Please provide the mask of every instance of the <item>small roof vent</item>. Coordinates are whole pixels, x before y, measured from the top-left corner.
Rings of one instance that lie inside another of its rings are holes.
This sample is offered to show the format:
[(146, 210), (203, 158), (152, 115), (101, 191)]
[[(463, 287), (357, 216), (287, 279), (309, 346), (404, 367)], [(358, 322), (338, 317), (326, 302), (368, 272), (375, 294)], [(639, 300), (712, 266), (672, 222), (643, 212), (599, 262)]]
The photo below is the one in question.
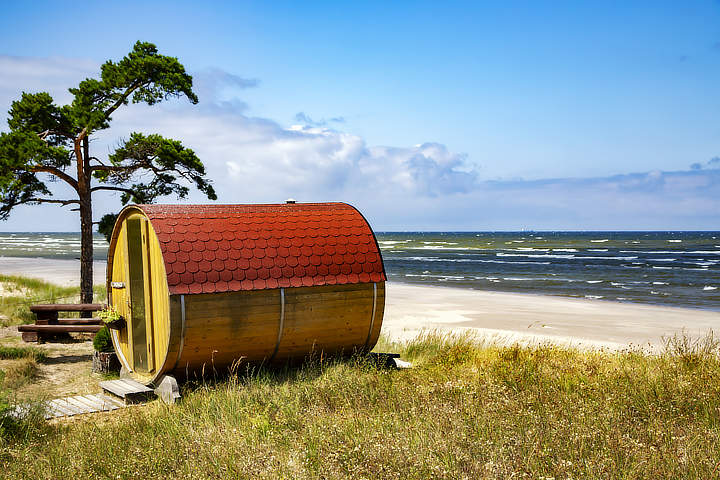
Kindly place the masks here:
[(293, 198), (289, 198), (284, 202), (287, 204), (295, 204), (296, 202), (297, 201)]

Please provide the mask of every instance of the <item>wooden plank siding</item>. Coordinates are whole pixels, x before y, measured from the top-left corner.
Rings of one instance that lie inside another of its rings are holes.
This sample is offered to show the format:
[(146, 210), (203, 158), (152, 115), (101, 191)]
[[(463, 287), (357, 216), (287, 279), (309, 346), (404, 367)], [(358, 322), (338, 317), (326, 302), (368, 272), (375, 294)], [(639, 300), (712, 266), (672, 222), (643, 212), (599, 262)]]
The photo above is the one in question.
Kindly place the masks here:
[[(283, 288), (285, 300), (283, 327), (279, 347), (277, 343), (281, 312), (281, 289), (189, 295), (184, 295), (186, 329), (182, 353), (175, 367), (176, 373), (181, 374), (203, 368), (222, 368), (238, 360), (260, 362), (272, 359), (278, 361), (322, 351), (327, 354), (343, 352), (347, 353), (364, 348), (370, 334), (369, 348), (373, 348), (379, 334), (384, 306), (384, 282), (378, 282), (373, 331), (369, 331), (373, 309), (373, 283), (318, 287)], [(179, 305), (178, 296), (173, 296), (172, 305)]]

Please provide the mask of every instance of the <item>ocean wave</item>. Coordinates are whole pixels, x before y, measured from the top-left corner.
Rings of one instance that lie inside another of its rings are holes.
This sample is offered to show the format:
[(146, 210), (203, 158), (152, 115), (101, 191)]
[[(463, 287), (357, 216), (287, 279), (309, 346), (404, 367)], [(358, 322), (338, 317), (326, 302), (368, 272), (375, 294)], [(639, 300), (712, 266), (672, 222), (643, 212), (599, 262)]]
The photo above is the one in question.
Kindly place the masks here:
[(415, 256), (411, 257), (400, 257), (401, 260), (405, 260), (427, 262), (439, 262), (462, 263), (486, 263), (509, 264), (519, 264), (542, 265), (550, 265), (551, 262), (520, 261), (506, 261), (487, 259), (471, 259), (463, 258), (455, 259), (451, 258), (429, 257), (422, 257)]
[(602, 280), (589, 280), (591, 281), (586, 281), (586, 283), (591, 284), (601, 283), (604, 281)]
[(670, 239), (668, 240), (667, 241), (667, 242), (672, 243), (682, 243), (682, 240), (680, 239)]
[(587, 249), (587, 251), (594, 252), (606, 252), (609, 250), (607, 249)]
[(600, 295), (585, 295), (584, 298), (591, 299), (601, 299), (605, 297), (601, 295)]
[(422, 247), (408, 246), (407, 248), (411, 250), (477, 250), (477, 248), (467, 247), (448, 247), (440, 245), (427, 245)]
[(619, 256), (615, 257), (601, 256), (578, 256), (573, 258), (578, 259), (588, 259), (611, 260), (631, 260), (638, 259), (638, 257), (636, 256)]
[(620, 250), (619, 253), (630, 253), (651, 254), (679, 254), (684, 253), (686, 252), (678, 251), (655, 251), (633, 250)]
[(571, 259), (576, 257), (573, 255), (566, 255), (544, 254), (523, 254), (517, 253), (517, 254), (497, 252), (495, 256), (506, 257), (516, 257), (539, 258), (558, 258)]
[(703, 291), (707, 291), (716, 290), (717, 288), (718, 287), (710, 286), (704, 286), (703, 289)]
[(532, 278), (512, 277), (502, 277), (503, 280), (510, 281), (544, 281), (547, 279), (541, 278)]
[(609, 241), (609, 239), (591, 239), (590, 242), (595, 243), (604, 243)]

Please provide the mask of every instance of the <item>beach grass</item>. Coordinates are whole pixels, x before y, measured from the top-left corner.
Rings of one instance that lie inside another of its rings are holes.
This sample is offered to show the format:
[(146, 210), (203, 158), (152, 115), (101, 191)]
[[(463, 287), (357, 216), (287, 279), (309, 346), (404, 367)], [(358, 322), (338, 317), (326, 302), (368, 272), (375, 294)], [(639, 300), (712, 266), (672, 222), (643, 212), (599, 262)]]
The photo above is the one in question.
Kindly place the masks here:
[(0, 468), (6, 478), (451, 478), (649, 478), (717, 478), (720, 471), (720, 365), (718, 343), (713, 337), (694, 342), (685, 337), (669, 338), (664, 353), (584, 351), (552, 346), (493, 345), (469, 336), (456, 336), (428, 333), (409, 343), (397, 344), (383, 340), (377, 350), (398, 352), (415, 367), (405, 370), (382, 369), (361, 356), (343, 360), (312, 358), (299, 367), (277, 369), (240, 367), (230, 376), (183, 385), (183, 401), (171, 407), (160, 403), (47, 424), (33, 417), (23, 423), (7, 424), (0, 448)]
[(47, 352), (39, 348), (31, 346), (19, 347), (0, 345), (0, 360), (23, 359), (28, 358), (38, 362), (44, 361), (47, 357)]
[(19, 347), (0, 345), (0, 360), (2, 360), (2, 368), (0, 368), (0, 389), (16, 389), (34, 380), (37, 375), (39, 370), (38, 363), (45, 361), (47, 358), (47, 354), (44, 350), (34, 347)]
[[(0, 275), (0, 284), (4, 293), (0, 297), (0, 326), (9, 326), (35, 322), (35, 316), (30, 312), (29, 307), (34, 304), (45, 303), (75, 303), (79, 302), (80, 287), (63, 287), (38, 279), (9, 275)], [(105, 286), (95, 286), (95, 302), (104, 302), (106, 298)], [(69, 312), (66, 316), (72, 316)]]

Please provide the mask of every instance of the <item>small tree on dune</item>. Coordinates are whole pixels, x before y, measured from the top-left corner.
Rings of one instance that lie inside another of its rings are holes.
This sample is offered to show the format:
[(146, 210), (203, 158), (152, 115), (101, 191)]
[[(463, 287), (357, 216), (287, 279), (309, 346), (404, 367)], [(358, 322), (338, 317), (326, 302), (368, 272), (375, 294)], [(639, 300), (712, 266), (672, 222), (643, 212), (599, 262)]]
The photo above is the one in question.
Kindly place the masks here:
[[(216, 199), (214, 189), (206, 178), (204, 165), (192, 150), (184, 147), (179, 141), (152, 134), (134, 133), (104, 160), (91, 155), (90, 141), (93, 134), (109, 128), (113, 113), (130, 102), (153, 105), (171, 97), (185, 97), (194, 104), (199, 101), (192, 89), (192, 78), (176, 58), (158, 54), (156, 46), (150, 43), (137, 42), (131, 52), (117, 63), (109, 60), (102, 65), (100, 79), (85, 78), (76, 88), (68, 89), (74, 98), (70, 104), (58, 107), (48, 93), (23, 93), (20, 99), (12, 103), (8, 120), (9, 132), (0, 133), (0, 219), (5, 220), (16, 206), (26, 204), (55, 204), (74, 207), (79, 212), (81, 231), (81, 302), (92, 303), (93, 253), (93, 194), (102, 191), (121, 192), (121, 203), (152, 203), (157, 197), (174, 194), (181, 198), (186, 197), (192, 184), (210, 199)], [(57, 198), (45, 182), (61, 180), (71, 187), (71, 198)], [(111, 229), (115, 215), (106, 215), (100, 223), (101, 231)]]

